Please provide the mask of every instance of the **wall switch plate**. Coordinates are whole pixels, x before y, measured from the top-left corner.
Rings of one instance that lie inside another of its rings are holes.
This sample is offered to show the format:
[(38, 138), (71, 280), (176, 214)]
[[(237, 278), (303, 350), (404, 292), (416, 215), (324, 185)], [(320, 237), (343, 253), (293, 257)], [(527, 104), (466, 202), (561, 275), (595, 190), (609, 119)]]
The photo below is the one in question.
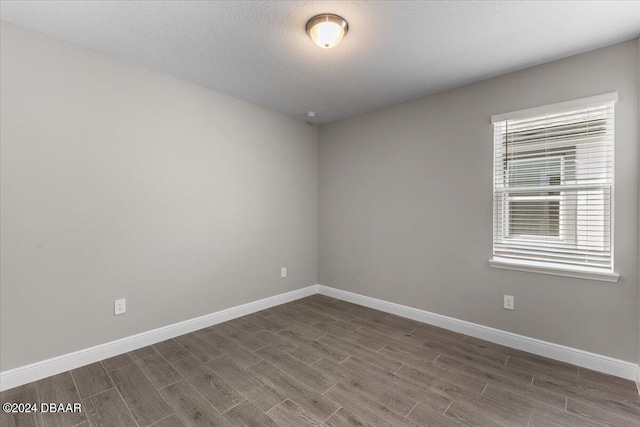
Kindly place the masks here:
[(281, 278), (286, 278), (287, 276), (287, 269), (286, 267), (282, 267), (281, 270)]
[(514, 310), (514, 296), (508, 295), (504, 295), (504, 308), (510, 310)]
[(122, 298), (124, 299), (119, 299), (114, 301), (114, 315), (118, 315), (126, 313), (126, 299)]

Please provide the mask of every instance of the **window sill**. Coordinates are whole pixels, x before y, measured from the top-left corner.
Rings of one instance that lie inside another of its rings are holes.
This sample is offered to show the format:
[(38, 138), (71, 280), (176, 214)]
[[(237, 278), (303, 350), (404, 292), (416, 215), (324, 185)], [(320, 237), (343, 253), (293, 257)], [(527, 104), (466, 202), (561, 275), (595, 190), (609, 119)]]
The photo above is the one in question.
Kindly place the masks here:
[(560, 276), (584, 279), (617, 283), (620, 275), (616, 273), (601, 270), (593, 268), (583, 268), (559, 267), (555, 265), (547, 263), (527, 261), (518, 261), (502, 258), (494, 258), (489, 261), (490, 266), (496, 268), (536, 273)]

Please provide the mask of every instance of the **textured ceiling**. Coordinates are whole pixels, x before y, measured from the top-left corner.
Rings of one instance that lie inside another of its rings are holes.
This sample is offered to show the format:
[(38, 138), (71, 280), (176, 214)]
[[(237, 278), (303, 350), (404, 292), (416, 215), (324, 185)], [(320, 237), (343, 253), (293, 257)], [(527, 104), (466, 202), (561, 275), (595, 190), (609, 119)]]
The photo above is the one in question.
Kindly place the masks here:
[[(1, 1), (0, 6), (1, 19), (245, 100), (306, 120), (305, 111), (317, 111), (313, 123), (324, 123), (487, 78), (638, 37), (640, 30), (640, 2), (552, 1), (509, 2), (505, 1), (390, 2), (268, 1), (235, 2), (177, 1)], [(314, 15), (327, 12), (339, 14), (348, 20), (350, 29), (342, 44), (328, 51), (316, 47), (304, 31), (305, 22)]]

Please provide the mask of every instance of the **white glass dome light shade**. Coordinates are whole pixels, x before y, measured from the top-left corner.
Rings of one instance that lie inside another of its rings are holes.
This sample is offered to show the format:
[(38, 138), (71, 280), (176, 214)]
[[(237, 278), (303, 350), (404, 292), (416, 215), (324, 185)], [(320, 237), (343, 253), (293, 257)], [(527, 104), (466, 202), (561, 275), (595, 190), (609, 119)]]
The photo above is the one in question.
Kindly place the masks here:
[(315, 16), (308, 21), (306, 27), (307, 32), (317, 46), (325, 49), (329, 49), (338, 45), (342, 40), (348, 31), (348, 22), (339, 16), (331, 14), (322, 14)]

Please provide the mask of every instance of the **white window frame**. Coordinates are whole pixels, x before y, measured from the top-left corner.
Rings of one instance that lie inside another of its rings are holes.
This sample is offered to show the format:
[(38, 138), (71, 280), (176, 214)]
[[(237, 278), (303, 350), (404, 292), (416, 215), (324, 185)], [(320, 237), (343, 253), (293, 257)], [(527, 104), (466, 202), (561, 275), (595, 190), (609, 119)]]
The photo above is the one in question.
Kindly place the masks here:
[[(611, 187), (611, 207), (610, 230), (611, 238), (611, 271), (583, 266), (558, 265), (554, 263), (530, 260), (518, 260), (494, 256), (488, 261), (491, 267), (503, 269), (577, 278), (611, 282), (617, 282), (620, 275), (613, 270), (614, 254), (614, 203), (613, 199), (615, 179), (615, 165), (613, 171), (613, 181)], [(567, 111), (573, 108), (585, 108), (592, 105), (612, 103), (618, 100), (618, 94), (615, 92), (606, 94), (512, 112), (492, 116), (492, 123)], [(562, 200), (565, 195), (561, 190), (561, 195), (552, 197), (559, 197), (560, 201), (559, 221), (560, 231), (558, 241), (568, 238), (564, 234), (562, 225), (563, 221), (572, 221), (569, 217), (572, 213), (567, 213), (563, 206)], [(496, 196), (496, 162), (501, 160), (496, 158), (494, 146), (493, 157), (494, 166), (493, 171), (494, 199)], [(503, 223), (503, 230), (509, 230), (509, 215), (504, 215), (501, 221), (507, 221), (507, 225)], [(564, 169), (565, 159), (562, 159), (561, 181), (564, 182)], [(521, 239), (530, 241), (535, 239), (535, 236), (522, 235)], [(508, 202), (503, 201), (502, 210), (509, 212)], [(495, 245), (496, 230), (494, 228), (492, 237)], [(502, 239), (518, 239), (518, 237), (507, 236)], [(577, 217), (577, 212), (572, 215)], [(494, 209), (497, 208), (494, 201)], [(549, 237), (544, 237), (548, 241)]]

